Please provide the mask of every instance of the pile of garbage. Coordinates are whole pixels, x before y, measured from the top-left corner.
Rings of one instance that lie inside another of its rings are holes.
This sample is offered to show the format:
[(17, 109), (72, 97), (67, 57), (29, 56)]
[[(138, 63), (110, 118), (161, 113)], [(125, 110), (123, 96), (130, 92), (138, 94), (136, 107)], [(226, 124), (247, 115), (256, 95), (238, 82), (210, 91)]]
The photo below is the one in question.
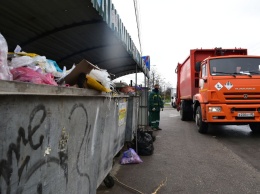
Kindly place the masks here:
[(7, 43), (5, 39), (0, 32), (0, 80), (27, 82), (37, 84), (44, 84), (56, 86), (64, 86), (71, 87), (88, 88), (95, 89), (104, 92), (111, 92), (113, 88), (113, 84), (110, 78), (109, 73), (105, 70), (100, 69), (96, 67), (89, 62), (83, 65), (89, 65), (88, 71), (77, 74), (77, 78), (76, 82), (71, 82), (66, 83), (66, 78), (78, 65), (73, 64), (72, 68), (67, 71), (65, 66), (61, 70), (59, 66), (54, 60), (52, 60), (34, 53), (29, 53), (23, 52), (19, 44), (13, 52), (8, 52), (8, 48)]
[(134, 96), (136, 95), (140, 96), (142, 92), (143, 88), (140, 86), (131, 86), (131, 83), (129, 86), (127, 83), (123, 82), (119, 81), (121, 82), (115, 82), (114, 85), (115, 91), (120, 94), (125, 94), (130, 96)]

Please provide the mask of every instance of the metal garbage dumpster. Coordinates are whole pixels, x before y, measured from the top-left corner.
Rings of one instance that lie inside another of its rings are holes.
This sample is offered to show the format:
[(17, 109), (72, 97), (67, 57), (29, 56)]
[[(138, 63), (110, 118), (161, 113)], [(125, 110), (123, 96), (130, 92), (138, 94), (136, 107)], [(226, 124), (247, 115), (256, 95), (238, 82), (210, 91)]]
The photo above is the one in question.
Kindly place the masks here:
[(149, 125), (148, 112), (148, 108), (149, 104), (148, 106), (149, 101), (148, 103), (149, 92), (149, 88), (145, 87), (146, 88), (142, 88), (142, 92), (140, 96), (140, 107), (138, 119), (139, 123), (138, 121), (138, 127), (143, 128), (147, 127)]
[(93, 90), (73, 88), (67, 88), (6, 81), (0, 81), (0, 143), (0, 193), (72, 193), (82, 193), (93, 194), (112, 168), (113, 158), (120, 150), (124, 146), (127, 111), (128, 96), (124, 96), (110, 97)]
[(128, 99), (127, 117), (126, 123), (125, 140), (127, 142), (131, 142), (134, 138), (134, 134), (135, 136), (138, 126), (138, 118), (139, 104), (139, 100), (140, 96), (130, 96)]

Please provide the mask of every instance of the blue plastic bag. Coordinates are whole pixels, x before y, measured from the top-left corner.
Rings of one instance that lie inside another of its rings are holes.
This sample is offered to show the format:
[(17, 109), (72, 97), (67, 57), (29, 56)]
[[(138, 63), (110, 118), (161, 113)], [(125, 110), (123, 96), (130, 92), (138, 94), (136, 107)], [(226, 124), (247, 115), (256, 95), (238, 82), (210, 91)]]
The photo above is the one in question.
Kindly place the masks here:
[(143, 162), (134, 150), (135, 149), (129, 148), (128, 150), (124, 152), (120, 162), (120, 164), (136, 164), (141, 163)]

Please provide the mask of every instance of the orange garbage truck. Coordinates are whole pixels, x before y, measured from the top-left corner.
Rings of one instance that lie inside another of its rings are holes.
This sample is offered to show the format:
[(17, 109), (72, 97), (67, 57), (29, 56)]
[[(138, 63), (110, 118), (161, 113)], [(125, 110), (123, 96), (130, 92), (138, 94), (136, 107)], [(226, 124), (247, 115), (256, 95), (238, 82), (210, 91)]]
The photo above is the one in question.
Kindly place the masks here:
[(247, 49), (238, 48), (230, 49), (215, 48), (213, 49), (196, 49), (190, 50), (190, 54), (183, 63), (178, 63), (175, 71), (177, 74), (177, 83), (176, 100), (177, 110), (180, 112), (181, 120), (195, 120), (196, 125), (200, 133), (207, 133), (209, 125), (214, 125), (218, 124), (227, 125), (249, 125), (252, 132), (260, 132), (260, 56), (251, 56), (247, 54)]

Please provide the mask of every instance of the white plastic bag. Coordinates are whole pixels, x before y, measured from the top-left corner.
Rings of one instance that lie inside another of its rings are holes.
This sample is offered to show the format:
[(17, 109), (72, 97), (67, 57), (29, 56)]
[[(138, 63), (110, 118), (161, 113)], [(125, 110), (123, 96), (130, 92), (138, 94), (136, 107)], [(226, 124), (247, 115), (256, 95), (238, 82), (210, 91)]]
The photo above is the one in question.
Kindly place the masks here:
[(13, 80), (12, 74), (10, 72), (7, 61), (8, 50), (7, 43), (5, 39), (1, 33), (0, 34), (0, 80)]
[(28, 66), (32, 64), (33, 63), (33, 59), (29, 56), (20, 56), (18, 57), (12, 58), (10, 65), (11, 67), (16, 68), (24, 66)]
[(101, 70), (96, 69), (92, 69), (89, 74), (92, 77), (96, 80), (100, 82), (104, 87), (109, 88), (113, 88), (114, 84), (113, 83), (109, 77), (110, 77), (107, 71), (108, 70), (100, 69)]

